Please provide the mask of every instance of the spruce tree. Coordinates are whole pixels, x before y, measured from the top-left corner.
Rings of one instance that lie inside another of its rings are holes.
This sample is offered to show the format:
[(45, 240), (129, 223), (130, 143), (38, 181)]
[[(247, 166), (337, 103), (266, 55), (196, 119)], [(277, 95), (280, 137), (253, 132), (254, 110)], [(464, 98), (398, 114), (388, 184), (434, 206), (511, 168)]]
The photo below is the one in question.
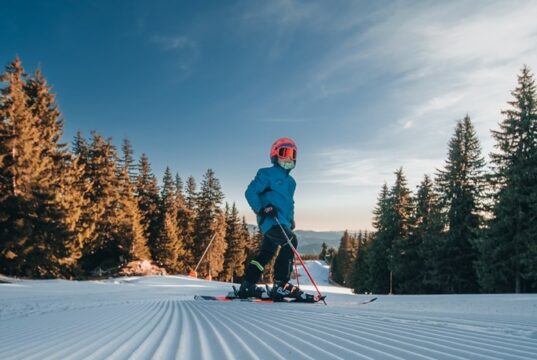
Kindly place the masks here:
[(245, 237), (244, 228), (239, 217), (238, 211), (234, 202), (230, 210), (228, 203), (226, 203), (226, 209), (225, 213), (226, 221), (226, 231), (225, 240), (227, 244), (227, 249), (224, 261), (224, 269), (220, 277), (221, 280), (231, 282), (238, 278), (242, 277), (244, 273), (244, 263), (246, 256), (245, 248), (247, 239)]
[(513, 100), (508, 102), (510, 109), (502, 111), (504, 118), (500, 123), (499, 130), (491, 131), (495, 141), (496, 152), (492, 153), (493, 170), (490, 181), (495, 190), (493, 208), (493, 215), (480, 247), (479, 280), (482, 290), (489, 292), (533, 292), (537, 291), (537, 158), (537, 95), (534, 77), (529, 68), (524, 66), (518, 78), (518, 85), (512, 92)]
[(200, 259), (201, 255), (209, 245), (212, 238), (216, 234), (214, 241), (207, 253), (206, 257), (197, 270), (203, 276), (216, 276), (222, 269), (226, 244), (224, 239), (225, 233), (225, 217), (220, 207), (224, 196), (221, 190), (220, 184), (213, 171), (210, 169), (205, 172), (200, 191), (193, 199), (194, 194), (191, 189), (191, 180), (188, 181), (187, 194), (187, 203), (195, 201), (196, 205), (197, 215), (195, 221), (195, 240), (194, 253), (196, 259)]
[(185, 201), (186, 199), (186, 204), (188, 209), (195, 214), (197, 211), (197, 206), (198, 196), (196, 182), (194, 177), (190, 176), (187, 181), (186, 191)]
[(33, 77), (28, 78), (25, 88), (28, 98), (28, 105), (37, 121), (36, 125), (40, 136), (39, 145), (41, 153), (40, 160), (48, 164), (39, 181), (41, 189), (41, 199), (44, 195), (47, 200), (45, 206), (41, 206), (35, 229), (34, 239), (42, 243), (41, 247), (47, 255), (39, 254), (39, 258), (54, 260), (47, 266), (52, 267), (49, 275), (56, 276), (60, 275), (69, 276), (76, 275), (77, 269), (77, 262), (82, 254), (82, 248), (93, 230), (85, 221), (83, 214), (88, 204), (84, 197), (87, 186), (78, 186), (83, 173), (83, 168), (78, 159), (69, 152), (66, 145), (60, 142), (63, 132), (63, 119), (55, 100), (55, 96), (39, 68)]
[(214, 235), (213, 243), (207, 252), (206, 257), (207, 257), (206, 264), (208, 266), (207, 273), (210, 279), (214, 278), (218, 278), (221, 273), (224, 269), (224, 258), (228, 245), (225, 239), (226, 233), (226, 224), (224, 212), (219, 207), (215, 212), (215, 218), (211, 225), (211, 230)]
[(89, 190), (89, 183), (84, 177), (84, 167), (80, 162), (78, 157), (68, 152), (67, 152), (56, 162), (56, 166), (58, 183), (56, 191), (56, 203), (62, 208), (65, 215), (63, 220), (68, 229), (69, 235), (63, 239), (63, 246), (59, 256), (59, 263), (65, 276), (70, 277), (78, 277), (83, 275), (83, 271), (80, 267), (79, 260), (82, 256), (84, 247), (92, 237), (95, 230), (94, 222), (89, 217), (90, 212), (89, 209), (91, 205), (86, 195)]
[(390, 192), (390, 198), (389, 217), (391, 220), (387, 228), (388, 239), (391, 244), (390, 258), (390, 270), (392, 271), (393, 289), (397, 293), (407, 293), (408, 283), (412, 281), (411, 266), (412, 257), (415, 256), (416, 250), (409, 241), (409, 236), (411, 229), (411, 218), (414, 208), (411, 192), (408, 187), (406, 178), (401, 167), (396, 173), (396, 181)]
[(380, 192), (374, 212), (373, 227), (377, 230), (370, 245), (365, 260), (366, 266), (368, 274), (362, 285), (374, 293), (388, 293), (390, 289), (390, 270), (389, 266), (391, 246), (390, 226), (391, 220), (390, 216), (391, 212), (390, 207), (391, 207), (390, 192), (387, 184), (385, 182)]
[(121, 264), (124, 253), (124, 244), (120, 228), (121, 220), (120, 212), (121, 195), (117, 171), (118, 157), (116, 150), (109, 139), (105, 139), (96, 132), (92, 132), (92, 140), (89, 150), (88, 162), (85, 168), (85, 177), (90, 180), (90, 187), (86, 195), (91, 205), (89, 216), (96, 227), (92, 237), (84, 248), (84, 254), (81, 260), (82, 266), (86, 271), (91, 271), (97, 268), (113, 271)]
[(338, 256), (337, 263), (338, 265), (337, 270), (334, 274), (334, 280), (342, 285), (348, 285), (352, 269), (352, 265), (354, 258), (354, 252), (355, 240), (353, 236), (346, 230), (345, 230), (340, 241), (340, 245), (338, 251)]
[(183, 257), (185, 253), (181, 229), (177, 221), (177, 207), (175, 185), (171, 170), (167, 167), (164, 174), (161, 194), (160, 215), (161, 213), (160, 231), (156, 240), (155, 259), (159, 265), (163, 267), (170, 273), (177, 273), (184, 272), (186, 269)]
[(476, 272), (474, 266), (477, 259), (477, 240), (480, 235), (480, 229), (482, 222), (484, 183), (483, 169), (485, 162), (481, 154), (480, 144), (468, 114), (463, 120), (457, 123), (454, 134), (449, 144), (448, 158), (443, 169), (438, 171), (437, 180), (440, 196), (440, 204), (444, 213), (447, 230), (444, 243), (441, 250), (441, 257), (445, 260), (439, 274), (444, 285), (444, 291), (450, 293), (469, 293), (478, 291)]
[[(85, 249), (89, 247), (95, 236), (96, 229), (95, 212), (94, 204), (90, 195), (93, 185), (90, 168), (90, 145), (81, 132), (77, 131), (72, 143), (73, 164), (76, 171), (73, 178), (71, 187), (72, 198), (77, 198), (81, 201), (78, 213), (78, 217), (75, 230), (79, 236), (80, 240), (79, 243), (80, 247), (76, 259), (77, 261), (84, 255)], [(70, 262), (72, 272), (79, 276), (84, 275), (83, 262), (79, 261), (74, 262), (72, 258)]]
[(359, 232), (357, 239), (356, 250), (356, 255), (351, 268), (350, 286), (355, 293), (367, 293), (370, 291), (368, 286), (368, 276), (369, 270), (367, 267), (366, 257), (367, 255), (367, 248), (370, 243), (370, 238), (368, 232)]
[(184, 248), (185, 252), (183, 257), (183, 261), (187, 270), (192, 270), (195, 268), (196, 262), (193, 255), (194, 235), (194, 224), (195, 214), (187, 207), (187, 203), (183, 191), (183, 183), (178, 173), (175, 178), (175, 188), (176, 192), (175, 195), (177, 210), (177, 221), (180, 228)]
[(331, 253), (330, 274), (330, 280), (334, 282), (339, 284), (342, 283), (341, 273), (339, 265), (338, 254), (336, 249), (332, 249), (334, 250)]
[[(244, 240), (244, 257), (242, 263), (238, 265), (236, 272), (237, 279), (234, 279), (235, 282), (240, 282), (245, 274), (245, 270), (246, 266), (245, 265), (248, 261), (249, 254), (252, 250), (253, 237), (249, 230), (249, 228), (245, 217), (243, 215), (241, 222), (241, 235)], [(238, 267), (242, 266), (242, 270)]]
[(137, 178), (137, 167), (134, 160), (133, 155), (133, 150), (131, 142), (128, 138), (124, 138), (122, 144), (121, 148), (122, 152), (122, 157), (119, 162), (121, 169), (127, 173), (129, 181), (132, 183), (135, 183)]
[(440, 265), (444, 260), (439, 255), (443, 239), (441, 217), (438, 205), (438, 196), (434, 190), (434, 183), (428, 175), (425, 175), (417, 190), (415, 201), (416, 207), (415, 212), (412, 218), (412, 231), (409, 237), (409, 251), (413, 254), (409, 257), (408, 272), (409, 283), (407, 285), (408, 293), (436, 293), (441, 292), (442, 288), (441, 280), (438, 276), (440, 269)]
[(82, 131), (77, 131), (73, 140), (72, 145), (72, 150), (73, 154), (77, 156), (81, 165), (86, 166), (88, 165), (89, 153), (89, 145), (87, 141), (81, 132)]
[(144, 227), (142, 223), (142, 217), (138, 205), (138, 201), (135, 194), (136, 190), (133, 182), (134, 176), (132, 169), (134, 170), (132, 154), (132, 148), (129, 142), (125, 138), (122, 148), (122, 157), (119, 162), (118, 176), (119, 178), (118, 185), (120, 193), (120, 202), (117, 204), (119, 208), (117, 221), (120, 227), (118, 235), (122, 241), (121, 247), (122, 247), (123, 256), (127, 262), (133, 261), (150, 260), (151, 257), (147, 243), (147, 239)]
[[(18, 58), (6, 67), (5, 73), (1, 75), (0, 81), (7, 85), (0, 92), (0, 251), (0, 270), (9, 274), (46, 277), (59, 275), (59, 258), (63, 240), (70, 236), (68, 227), (64, 224), (65, 215), (62, 208), (57, 205), (55, 191), (56, 187), (54, 161), (58, 145), (55, 141), (56, 136), (61, 136), (61, 129), (49, 129), (45, 118), (49, 115), (45, 110), (55, 111), (53, 100), (49, 103), (50, 109), (45, 109), (35, 103), (44, 99), (48, 94), (48, 87), (44, 83), (40, 88), (47, 94), (34, 94), (35, 84), (30, 87), (20, 59)], [(59, 114), (55, 112), (50, 115), (56, 122)], [(30, 81), (44, 80), (35, 78)]]
[(143, 153), (139, 159), (138, 168), (138, 174), (135, 187), (137, 202), (140, 213), (140, 222), (151, 254), (151, 258), (156, 259), (157, 246), (156, 242), (160, 232), (160, 221), (161, 217), (159, 204), (160, 202), (159, 191), (156, 178), (152, 171), (148, 157)]
[(43, 75), (40, 69), (37, 69), (33, 77), (29, 78), (25, 85), (24, 89), (28, 97), (28, 105), (36, 119), (40, 139), (39, 140), (42, 151), (42, 157), (50, 156), (54, 156), (57, 151), (65, 148), (65, 144), (60, 144), (59, 142), (63, 133), (63, 121), (58, 107), (55, 101), (55, 96), (51, 91), (51, 89)]

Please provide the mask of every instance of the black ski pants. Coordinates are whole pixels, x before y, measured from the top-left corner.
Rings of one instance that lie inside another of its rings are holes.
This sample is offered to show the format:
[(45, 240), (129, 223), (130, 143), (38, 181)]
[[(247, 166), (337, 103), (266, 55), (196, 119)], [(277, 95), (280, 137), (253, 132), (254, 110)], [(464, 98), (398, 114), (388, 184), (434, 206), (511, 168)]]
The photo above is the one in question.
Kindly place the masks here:
[[(267, 231), (264, 235), (259, 252), (256, 257), (247, 264), (245, 279), (252, 283), (257, 283), (262, 275), (264, 268), (272, 259), (280, 247), (279, 253), (275, 261), (274, 268), (274, 280), (277, 281), (289, 282), (292, 270), (294, 255), (293, 251), (289, 246), (282, 230), (277, 224)], [(290, 230), (284, 227), (286, 233), (294, 247), (297, 248), (297, 239), (295, 234)]]

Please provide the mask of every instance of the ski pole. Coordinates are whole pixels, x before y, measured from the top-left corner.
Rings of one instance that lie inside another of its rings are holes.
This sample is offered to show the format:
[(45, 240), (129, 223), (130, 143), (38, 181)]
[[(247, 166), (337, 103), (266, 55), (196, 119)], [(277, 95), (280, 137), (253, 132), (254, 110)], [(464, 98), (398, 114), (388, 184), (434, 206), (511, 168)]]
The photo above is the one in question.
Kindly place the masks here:
[(216, 234), (216, 232), (215, 232), (211, 240), (201, 257), (199, 261), (194, 270), (195, 273), (197, 273), (197, 270), (202, 261), (211, 245), (215, 238)]
[(310, 280), (314, 286), (319, 296), (322, 300), (325, 305), (327, 305), (325, 300), (324, 300), (323, 296), (319, 290), (317, 285), (306, 266), (300, 255), (292, 243), (280, 222), (279, 221), (277, 217), (273, 217), (279, 226), (283, 233), (285, 237), (288, 244), (292, 250), (294, 254), (299, 260)]
[(296, 261), (292, 261), (294, 262), (296, 277), (297, 284), (298, 288), (300, 286), (299, 281), (299, 275), (298, 270), (297, 263)]

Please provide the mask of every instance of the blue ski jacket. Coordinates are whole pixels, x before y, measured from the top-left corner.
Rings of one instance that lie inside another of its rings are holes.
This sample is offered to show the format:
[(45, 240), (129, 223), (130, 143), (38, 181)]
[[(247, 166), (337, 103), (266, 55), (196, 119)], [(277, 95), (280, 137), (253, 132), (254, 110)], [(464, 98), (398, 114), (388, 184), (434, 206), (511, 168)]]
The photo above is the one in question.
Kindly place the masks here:
[(296, 182), (287, 170), (276, 164), (271, 167), (259, 169), (256, 175), (247, 188), (245, 195), (250, 206), (257, 215), (258, 226), (263, 234), (267, 232), (272, 227), (277, 224), (274, 218), (260, 216), (261, 210), (268, 205), (276, 207), (278, 219), (282, 225), (290, 229), (293, 222), (294, 224), (294, 194), (296, 187)]

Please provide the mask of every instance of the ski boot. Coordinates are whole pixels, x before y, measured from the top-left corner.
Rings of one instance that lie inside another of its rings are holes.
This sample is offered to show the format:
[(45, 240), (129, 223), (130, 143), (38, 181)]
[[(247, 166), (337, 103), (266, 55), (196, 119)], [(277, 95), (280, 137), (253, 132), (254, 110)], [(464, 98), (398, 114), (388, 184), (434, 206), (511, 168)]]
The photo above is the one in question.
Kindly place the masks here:
[(310, 303), (317, 302), (322, 299), (320, 299), (312, 294), (308, 294), (302, 291), (299, 287), (284, 281), (276, 281), (273, 287), (270, 295), (274, 302), (284, 301), (284, 298), (288, 298), (295, 299), (296, 302), (306, 302)]
[(256, 298), (264, 299), (269, 298), (265, 288), (257, 286), (257, 285), (246, 280), (244, 280), (241, 284), (240, 288), (237, 291), (234, 286), (236, 296), (241, 299)]

